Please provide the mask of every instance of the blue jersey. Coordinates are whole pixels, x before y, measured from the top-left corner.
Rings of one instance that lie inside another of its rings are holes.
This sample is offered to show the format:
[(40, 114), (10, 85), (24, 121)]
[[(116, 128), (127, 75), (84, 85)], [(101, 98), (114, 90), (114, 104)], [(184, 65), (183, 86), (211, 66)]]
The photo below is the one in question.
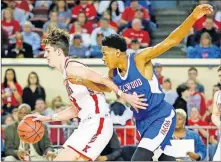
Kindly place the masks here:
[(147, 80), (138, 70), (135, 63), (134, 58), (135, 54), (131, 54), (133, 55), (128, 56), (128, 66), (126, 74), (122, 77), (118, 69), (114, 69), (113, 74), (113, 81), (122, 91), (126, 93), (131, 94), (135, 92), (138, 94), (144, 94), (146, 99), (147, 99), (146, 104), (147, 102), (148, 106), (146, 110), (139, 109), (139, 112), (137, 113), (134, 108), (131, 108), (132, 111), (136, 120), (141, 120), (150, 116), (154, 114), (160, 110), (163, 111), (164, 106), (163, 105), (165, 104), (164, 97), (165, 95), (162, 90), (159, 83), (154, 71), (153, 72), (153, 76), (152, 80)]

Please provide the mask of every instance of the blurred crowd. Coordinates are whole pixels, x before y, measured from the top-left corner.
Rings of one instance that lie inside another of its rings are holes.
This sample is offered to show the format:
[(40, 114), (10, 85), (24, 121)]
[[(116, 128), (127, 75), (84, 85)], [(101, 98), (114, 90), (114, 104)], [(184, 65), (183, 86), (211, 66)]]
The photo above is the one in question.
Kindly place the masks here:
[[(220, 49), (221, 41), (221, 2), (217, 0), (215, 4), (214, 2), (214, 7), (215, 11), (210, 15), (203, 16), (202, 18), (198, 19), (189, 33), (188, 37), (186, 39), (186, 49), (187, 57), (190, 58), (220, 58), (221, 56), (221, 47)], [(206, 0), (201, 0), (197, 3), (199, 4), (203, 4), (210, 3), (210, 1)]]
[(101, 41), (104, 37), (114, 33), (118, 33), (123, 35), (126, 38), (129, 48), (133, 48), (134, 45), (139, 46), (135, 48), (141, 48), (150, 46), (152, 33), (156, 27), (155, 15), (151, 7), (151, 1), (139, 1), (135, 0), (131, 1), (127, 0), (111, 1), (99, 1), (75, 0), (71, 1), (61, 0), (57, 1), (53, 0), (44, 1), (28, 0), (15, 1), (3, 0), (2, 3), (2, 36), (4, 40), (2, 43), (4, 48), (2, 50), (2, 57), (11, 58), (24, 58), (42, 57), (44, 52), (44, 45), (41, 44), (41, 40), (45, 38), (53, 27), (61, 28), (68, 31), (71, 35), (70, 43), (71, 45), (69, 54), (73, 57), (88, 58), (99, 58), (102, 56), (101, 51)]
[[(213, 95), (209, 98), (205, 98), (204, 86), (198, 79), (198, 70), (194, 67), (190, 67), (187, 72), (187, 80), (179, 85), (174, 92), (172, 89), (172, 82), (167, 76), (163, 76), (162, 73), (163, 68), (161, 64), (155, 62), (154, 68), (160, 84), (165, 94), (165, 100), (179, 110), (182, 116), (183, 125), (178, 123), (177, 127), (183, 126), (183, 130), (187, 126), (215, 126), (211, 120), (212, 107), (213, 101), (212, 102), (213, 96), (216, 91), (221, 90), (221, 67), (218, 70), (218, 74), (220, 78), (217, 82), (211, 89)], [(22, 87), (17, 81), (16, 73), (14, 69), (10, 68), (5, 71), (4, 81), (2, 84), (2, 100), (1, 113), (2, 119), (1, 123), (7, 126), (19, 121), (19, 111), (18, 107), (24, 103), (30, 106), (30, 113), (37, 113), (48, 116), (61, 111), (65, 109), (68, 105), (63, 102), (61, 96), (57, 96), (51, 101), (47, 101), (47, 96), (45, 92), (45, 88), (41, 86), (39, 77), (37, 73), (31, 72), (27, 77), (27, 87)], [(118, 98), (115, 102), (109, 102), (110, 106), (110, 113), (115, 126), (135, 126), (135, 121), (133, 120), (132, 113), (128, 108), (126, 104), (122, 99)], [(69, 121), (61, 122), (58, 121), (46, 123), (46, 125), (64, 125), (62, 126), (71, 125), (75, 127), (71, 129), (63, 128), (50, 128), (48, 136), (53, 145), (62, 145), (65, 141), (78, 125), (79, 121), (78, 117)], [(197, 135), (200, 136), (196, 139), (202, 141), (201, 145), (209, 147), (211, 154), (215, 153), (215, 149), (218, 142), (218, 130), (212, 129), (208, 131), (205, 129), (196, 129)], [(139, 134), (134, 128), (129, 128), (125, 130), (121, 128), (116, 129), (117, 138), (121, 146), (132, 146), (137, 144), (140, 139)], [(204, 152), (201, 158), (205, 159), (206, 153)], [(2, 140), (7, 139), (3, 132)], [(177, 133), (179, 134), (180, 129), (177, 129)]]
[[(55, 27), (66, 30), (71, 34), (70, 43), (69, 55), (73, 57), (82, 58), (98, 58), (102, 57), (101, 48), (101, 42), (104, 37), (114, 33), (120, 34), (126, 39), (128, 46), (128, 52), (133, 53), (140, 49), (151, 46), (154, 32), (157, 27), (156, 16), (151, 6), (151, 1), (147, 0), (143, 1), (137, 0), (102, 1), (98, 0), (94, 1), (81, 0), (74, 0), (70, 1), (62, 0), (57, 1), (53, 0), (42, 1), (30, 0), (19, 0), (15, 1), (9, 0), (3, 0), (1, 5), (2, 13), (2, 26), (1, 30), (2, 36), (2, 58), (36, 58), (43, 57), (44, 51), (44, 46), (41, 42), (42, 39), (46, 38), (51, 29)], [(220, 46), (221, 36), (220, 38), (221, 26), (221, 2), (213, 4), (215, 9), (213, 14), (203, 17), (197, 21), (186, 39), (186, 46), (185, 50), (188, 58), (219, 58), (221, 54)], [(209, 1), (199, 0), (198, 4), (206, 3), (210, 3)], [(163, 26), (159, 26), (159, 28), (163, 28)]]

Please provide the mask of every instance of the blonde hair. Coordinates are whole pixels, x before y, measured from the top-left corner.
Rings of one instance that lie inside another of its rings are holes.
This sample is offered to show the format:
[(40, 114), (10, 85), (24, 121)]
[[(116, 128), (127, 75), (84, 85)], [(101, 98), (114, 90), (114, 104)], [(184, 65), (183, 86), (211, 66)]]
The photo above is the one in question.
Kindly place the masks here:
[(42, 41), (43, 44), (46, 45), (48, 44), (52, 46), (56, 49), (58, 48), (62, 49), (63, 52), (65, 56), (68, 56), (69, 48), (69, 44), (70, 36), (67, 31), (61, 29), (55, 28), (53, 28), (49, 33), (47, 37), (47, 38)]
[(12, 9), (8, 7), (9, 8), (4, 9), (3, 16), (3, 20), (5, 20), (5, 11), (9, 11), (11, 15), (11, 19), (13, 20), (14, 19), (13, 10)]
[(182, 109), (176, 109), (176, 114), (182, 116), (184, 120), (185, 119), (186, 121), (187, 116), (186, 112)]
[(205, 38), (209, 39), (210, 43), (209, 44), (210, 47), (212, 44), (212, 39), (210, 35), (208, 34), (210, 33), (204, 32), (201, 36), (200, 41), (200, 45), (202, 45), (202, 43), (201, 43), (204, 38)]

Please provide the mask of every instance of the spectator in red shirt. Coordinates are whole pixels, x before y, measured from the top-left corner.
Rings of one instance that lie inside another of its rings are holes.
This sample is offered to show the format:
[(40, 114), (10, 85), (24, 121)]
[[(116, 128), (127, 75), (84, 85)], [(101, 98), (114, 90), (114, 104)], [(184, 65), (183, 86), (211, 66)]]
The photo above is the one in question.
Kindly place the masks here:
[[(91, 34), (93, 30), (93, 24), (90, 20), (89, 22), (84, 12), (80, 12), (77, 17), (77, 20), (81, 25), (83, 29), (83, 32), (86, 33)], [(70, 34), (75, 33), (75, 28), (74, 23), (73, 23), (70, 28), (69, 34), (70, 32)]]
[(220, 32), (221, 32), (221, 22), (218, 21), (213, 18), (215, 16), (213, 15), (206, 15), (208, 16), (204, 16), (197, 20), (193, 26), (196, 32), (202, 30), (204, 28), (206, 19), (209, 18), (213, 19), (214, 24), (213, 25), (216, 29), (217, 30)]
[[(208, 124), (202, 120), (201, 121), (201, 117), (197, 108), (195, 107), (193, 107), (191, 111), (190, 119), (188, 121), (188, 125), (191, 126), (208, 126)], [(206, 146), (207, 144), (207, 136), (209, 135), (207, 131), (206, 130), (206, 129), (201, 128), (199, 129), (193, 129), (197, 132), (198, 132), (203, 141)]]
[[(57, 145), (58, 144), (63, 145), (65, 141), (63, 129), (61, 128), (51, 128), (50, 131), (50, 138), (53, 145)], [(57, 113), (63, 110), (64, 105), (60, 104), (62, 105), (57, 105), (54, 110), (55, 113)], [(62, 125), (62, 121), (52, 121), (54, 122), (49, 122), (50, 125)], [(56, 137), (58, 137), (59, 135), (60, 139)]]
[(18, 82), (17, 81), (16, 74), (14, 70), (15, 69), (7, 69), (5, 73), (4, 82), (2, 84), (2, 88), (1, 92), (3, 100), (3, 109), (5, 113), (11, 113), (13, 109), (19, 106), (22, 102), (22, 88)]
[(141, 47), (144, 48), (144, 47), (148, 47), (150, 43), (150, 40), (148, 32), (147, 32), (143, 30), (142, 29), (142, 24), (140, 19), (135, 18), (132, 22), (132, 28), (129, 28), (124, 31), (122, 35), (126, 40), (129, 47), (130, 49), (131, 47), (131, 41), (134, 39), (136, 39), (141, 43)]
[(25, 11), (25, 12), (29, 12), (30, 11), (29, 2), (28, 4), (27, 0), (22, 0), (20, 1), (16, 1), (17, 5), (17, 7)]
[(10, 38), (11, 36), (12, 38), (15, 33), (20, 31), (20, 25), (18, 21), (13, 18), (13, 10), (10, 8), (6, 8), (4, 11), (3, 16), (3, 20), (1, 21), (2, 23), (2, 28), (7, 31), (9, 38)]
[(133, 20), (135, 16), (135, 11), (139, 8), (143, 8), (144, 12), (144, 18), (149, 20), (150, 17), (149, 16), (148, 9), (147, 11), (144, 7), (140, 6), (139, 5), (138, 0), (131, 0), (131, 2), (130, 7), (127, 7), (122, 14), (121, 19), (121, 24), (123, 25), (128, 23), (128, 22)]
[[(118, 97), (118, 100), (110, 105), (110, 111), (111, 117), (113, 121), (114, 125), (129, 126), (133, 126), (134, 124), (133, 120), (132, 119), (132, 113), (125, 105), (125, 101)], [(122, 146), (123, 145), (135, 145), (139, 139), (139, 135), (135, 128), (129, 128), (124, 131), (124, 129), (120, 128), (115, 130), (118, 136), (119, 140)], [(134, 137), (135, 135), (135, 130), (136, 132), (136, 138)]]
[(88, 20), (91, 21), (95, 20), (95, 19), (97, 15), (97, 13), (95, 7), (94, 8), (93, 4), (89, 4), (88, 1), (84, 0), (81, 0), (79, 5), (75, 6), (72, 10), (72, 18), (76, 19), (78, 15), (80, 12), (84, 12)]
[(201, 117), (202, 116), (205, 114), (206, 110), (206, 104), (204, 96), (199, 92), (196, 91), (196, 81), (195, 81), (191, 79), (190, 78), (187, 82), (187, 86), (190, 88), (191, 96), (188, 98), (187, 103), (187, 108), (188, 116), (192, 115), (191, 114), (192, 109), (193, 107), (197, 108), (200, 113)]

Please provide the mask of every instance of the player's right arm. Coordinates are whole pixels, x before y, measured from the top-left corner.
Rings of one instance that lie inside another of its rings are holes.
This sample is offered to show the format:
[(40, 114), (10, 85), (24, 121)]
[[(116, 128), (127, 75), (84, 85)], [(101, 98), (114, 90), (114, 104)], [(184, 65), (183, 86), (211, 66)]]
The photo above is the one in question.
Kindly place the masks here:
[(142, 97), (144, 96), (143, 94), (139, 95), (133, 94), (134, 95), (123, 93), (113, 81), (106, 77), (102, 75), (87, 67), (71, 62), (70, 62), (67, 67), (66, 70), (67, 75), (69, 76), (73, 76), (79, 78), (78, 80), (89, 80), (92, 82), (96, 83), (101, 84), (107, 87), (113, 91), (121, 97), (134, 108), (138, 111), (138, 109), (146, 109), (147, 105), (148, 106), (146, 103), (142, 103), (146, 101), (146, 99)]
[(217, 91), (214, 96), (213, 103), (212, 117), (210, 118), (212, 118), (212, 122), (220, 129), (221, 129), (221, 125), (220, 116), (221, 114), (217, 106), (217, 99), (219, 99), (218, 96), (219, 93), (221, 93), (220, 91)]
[(144, 61), (146, 63), (150, 61), (150, 60), (159, 56), (171, 48), (179, 44), (182, 40), (188, 33), (196, 21), (196, 20), (200, 18), (206, 14), (211, 14), (213, 11), (213, 9), (211, 5), (207, 4), (203, 4), (196, 7), (194, 10), (183, 23), (170, 34), (165, 40), (153, 47), (149, 47), (141, 51), (135, 58), (136, 62), (139, 61), (143, 62)]
[(78, 116), (78, 112), (76, 108), (73, 106), (71, 106), (66, 109), (62, 111), (51, 116), (45, 116), (37, 114), (30, 114), (25, 116), (24, 119), (30, 117), (34, 117), (33, 121), (51, 122), (52, 121), (63, 121), (71, 119)]

